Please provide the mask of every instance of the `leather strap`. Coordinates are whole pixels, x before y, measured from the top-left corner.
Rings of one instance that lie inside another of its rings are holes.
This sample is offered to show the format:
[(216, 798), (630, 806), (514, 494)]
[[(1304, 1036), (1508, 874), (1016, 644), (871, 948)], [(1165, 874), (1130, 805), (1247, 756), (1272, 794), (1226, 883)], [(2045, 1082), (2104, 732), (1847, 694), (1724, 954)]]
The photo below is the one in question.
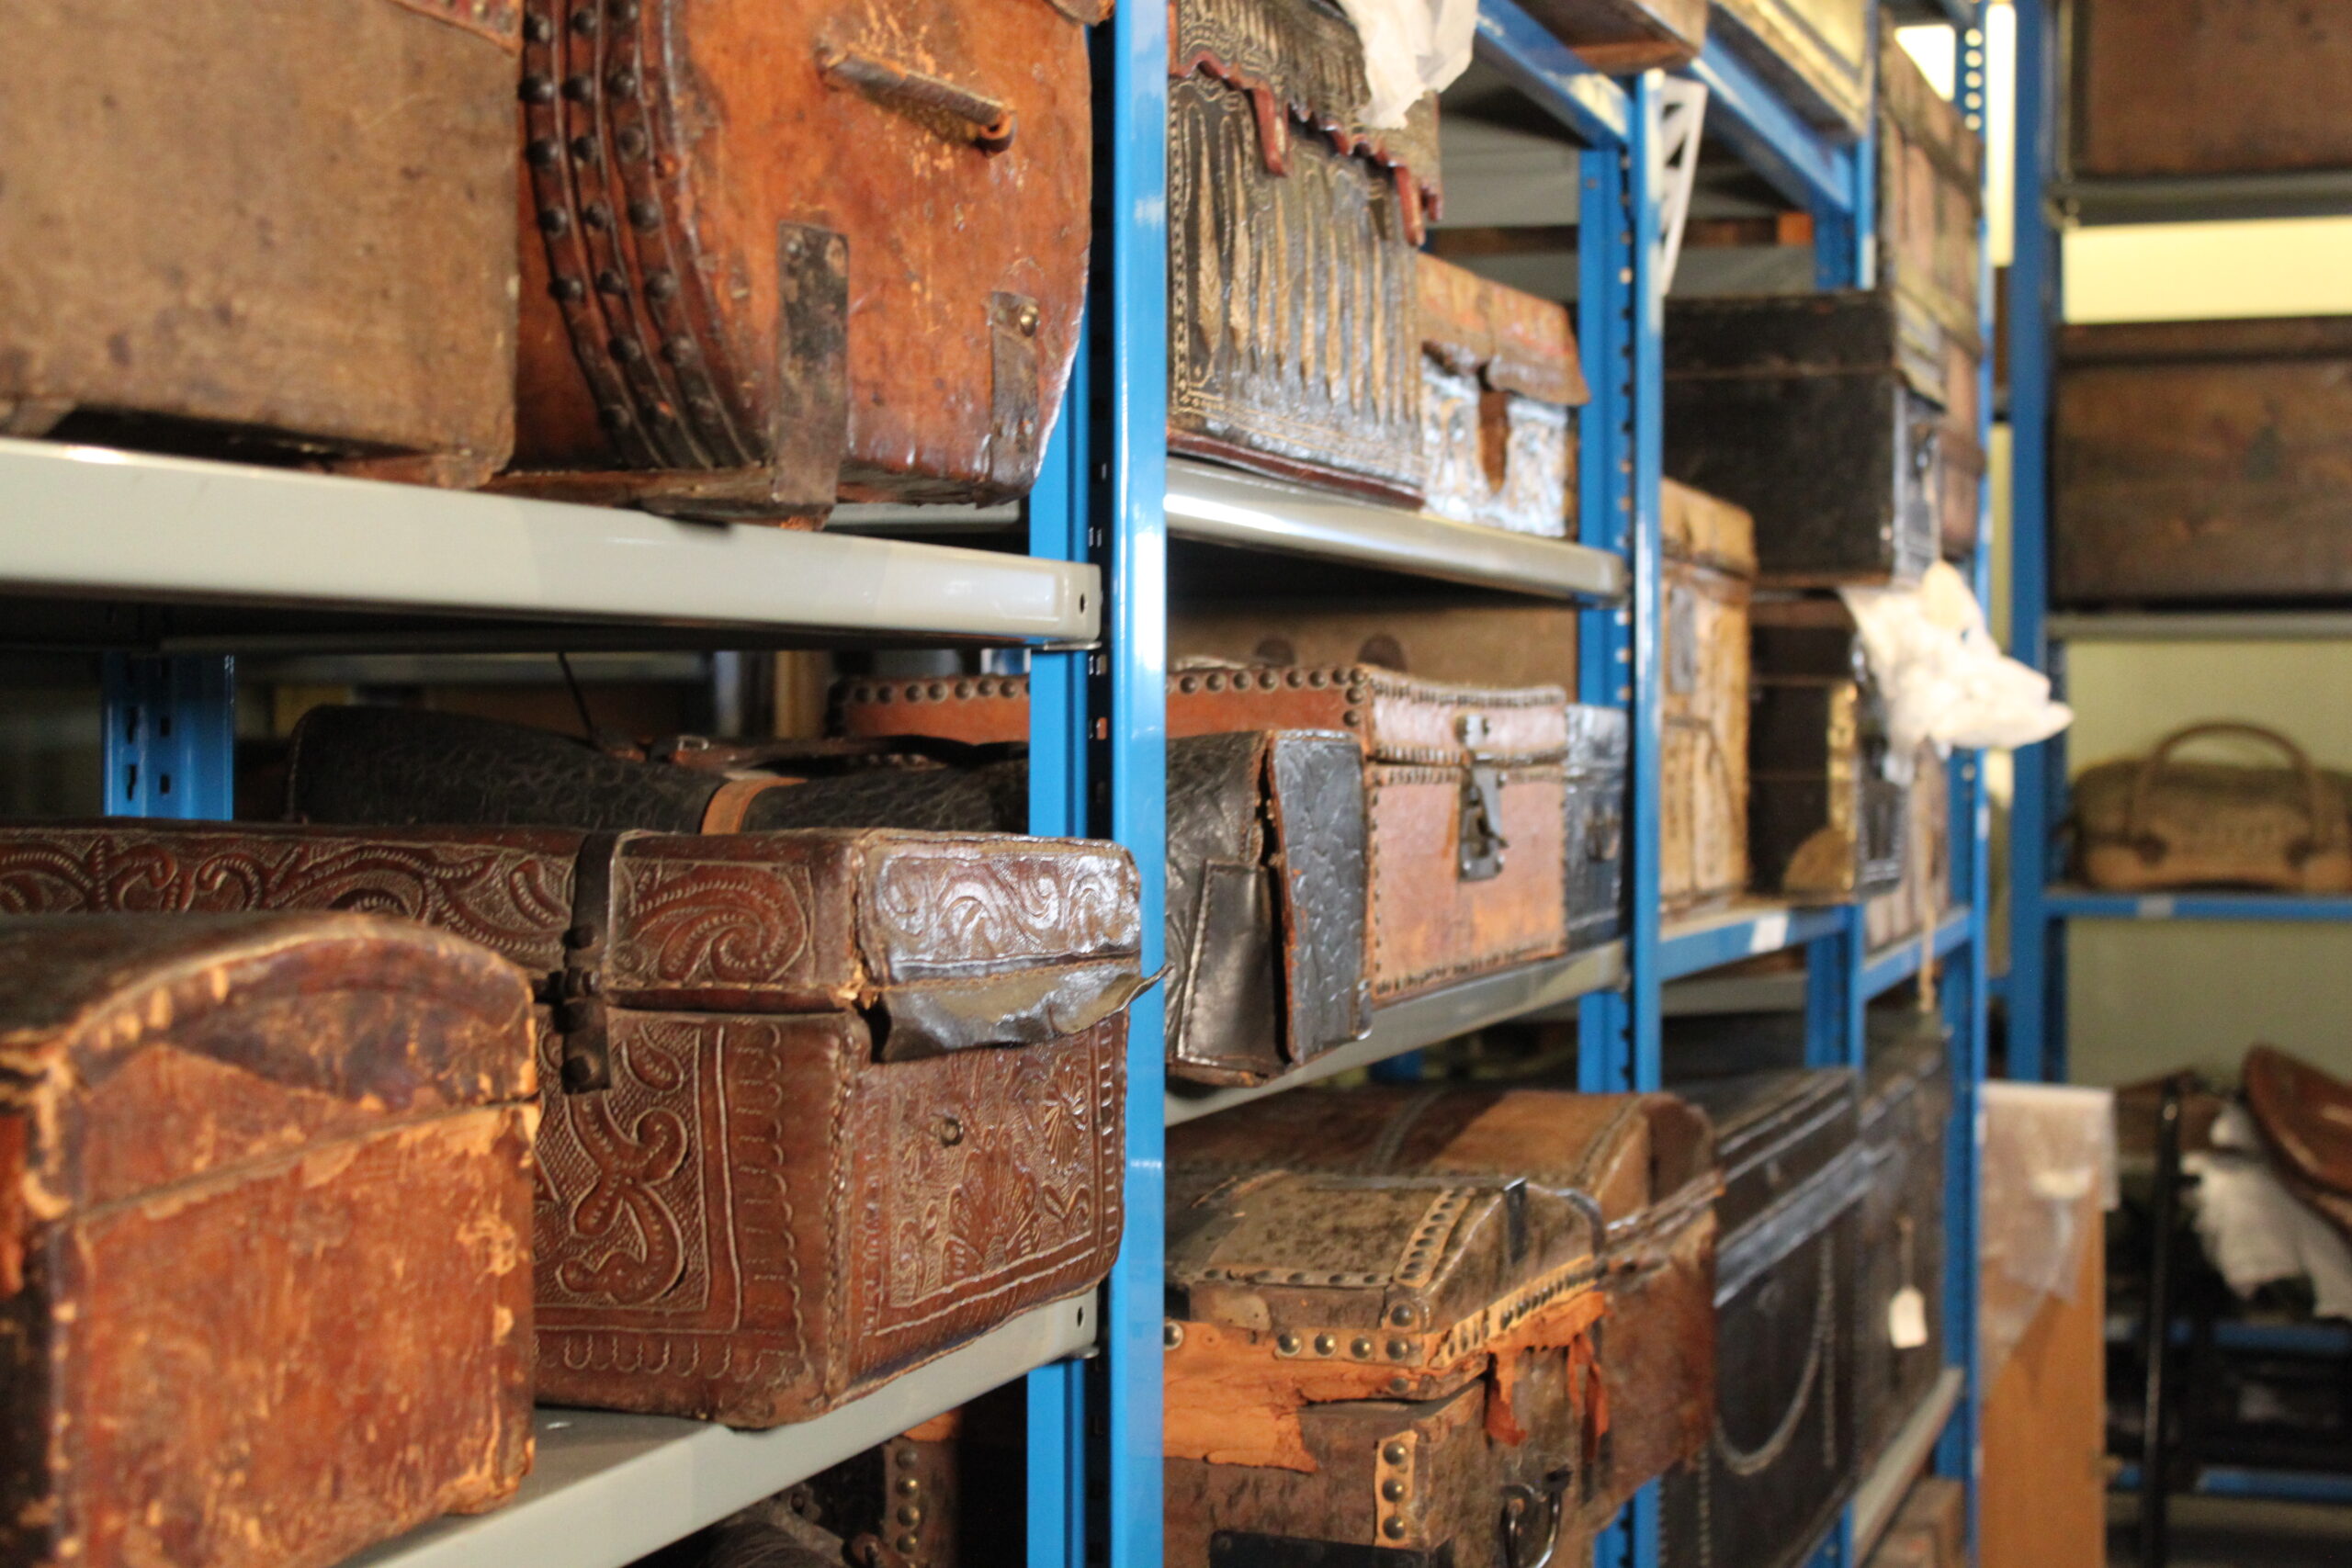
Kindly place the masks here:
[(804, 781), (796, 778), (775, 776), (727, 778), (707, 801), (697, 830), (705, 835), (740, 832), (753, 799), (772, 789), (797, 784)]

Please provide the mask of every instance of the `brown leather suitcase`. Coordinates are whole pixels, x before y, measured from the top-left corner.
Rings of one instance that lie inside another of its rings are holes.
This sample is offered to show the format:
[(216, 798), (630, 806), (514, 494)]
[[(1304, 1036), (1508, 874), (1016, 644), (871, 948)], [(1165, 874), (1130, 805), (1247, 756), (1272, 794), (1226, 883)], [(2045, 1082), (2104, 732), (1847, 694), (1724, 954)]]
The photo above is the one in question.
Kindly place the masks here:
[(1593, 69), (1611, 74), (1632, 74), (1654, 68), (1673, 68), (1688, 63), (1701, 51), (1707, 29), (1707, 0), (1529, 0), (1523, 8), (1540, 24), (1575, 50), (1579, 59)]
[(526, 0), (523, 158), (534, 241), (525, 246), (516, 460), (510, 488), (571, 499), (633, 503), (685, 515), (820, 523), (836, 499), (995, 502), (1025, 492), (1035, 479), (1074, 355), (1090, 233), (1091, 88), (1083, 25), (1097, 16), (1088, 0), (639, 0), (574, 9), (556, 0)]
[(1754, 705), (1751, 711), (1749, 852), (1758, 889), (1799, 898), (1841, 901), (1888, 893), (1901, 882), (1906, 852), (1906, 789), (1887, 777), (1888, 741), (1883, 701), (1869, 672), (1851, 618), (1835, 598), (1759, 600), (1753, 608)]
[(1660, 1493), (1660, 1562), (1667, 1568), (1790, 1568), (1807, 1560), (1857, 1483), (1853, 1333), (1860, 1206), (1868, 1184), (1867, 1157), (1858, 1141), (1858, 1088), (1850, 1069), (1762, 1073), (1690, 1084), (1677, 1089), (1711, 1118), (1724, 1175), (1714, 1296), (1719, 1358), (1712, 1437), (1702, 1456), (1667, 1475)]
[[(1442, 1090), (1379, 1086), (1323, 1092), (1280, 1105), (1266, 1100), (1182, 1125), (1170, 1133), (1170, 1170), (1217, 1172), (1246, 1180), (1261, 1171), (1326, 1172), (1365, 1185), (1396, 1184), (1454, 1192), (1453, 1183), (1513, 1182), (1573, 1200), (1598, 1214), (1604, 1312), (1590, 1335), (1607, 1442), (1577, 1458), (1566, 1494), (1566, 1536), (1604, 1526), (1634, 1491), (1703, 1449), (1711, 1425), (1715, 1370), (1713, 1296), (1717, 1179), (1712, 1134), (1703, 1117), (1670, 1095), (1580, 1095), (1544, 1089), (1453, 1088)], [(1331, 1223), (1320, 1209), (1309, 1224)]]
[(1923, 746), (1915, 759), (1912, 778), (1905, 791), (1905, 802), (1902, 868), (1895, 886), (1864, 900), (1865, 942), (1872, 950), (1918, 936), (1927, 927), (1939, 923), (1951, 906), (1951, 809), (1949, 762), (1936, 755), (1932, 746)]
[(1660, 661), (1664, 672), (1659, 896), (1664, 908), (1680, 911), (1738, 894), (1748, 886), (1747, 829), (1749, 691), (1749, 606), (1756, 567), (1753, 519), (1742, 509), (1668, 480), (1662, 484)]
[(1664, 340), (1667, 476), (1746, 508), (1753, 514), (1760, 581), (1774, 586), (1824, 587), (1914, 582), (1937, 558), (1942, 480), (1938, 469), (1947, 370), (1943, 334), (1931, 317), (1884, 289), (1788, 296), (1734, 296), (1670, 300)]
[(1106, 1273), (1120, 1236), (1125, 1003), (1137, 983), (1136, 884), (1131, 861), (1111, 845), (991, 835), (837, 830), (695, 836), (561, 830), (215, 826), (121, 822), (0, 829), (0, 911), (365, 908), (419, 918), (498, 951), (536, 981), (542, 998), (537, 1251), (537, 1397), (549, 1402), (770, 1426), (813, 1416), (966, 1342), (1023, 1310), (1088, 1289)]
[[(402, 921), (338, 914), (0, 919), (0, 1032), (10, 1063), (0, 1134), (7, 1221), (0, 1241), (0, 1370), (8, 1416), (0, 1437), (0, 1559), (28, 1568), (312, 1568), (449, 1511), (481, 1512), (511, 1497), (530, 1464), (533, 1063), (528, 991), (513, 968), (475, 945)], [(121, 903), (154, 906), (137, 866), (123, 866)], [(26, 879), (71, 874), (20, 862), (7, 875), (10, 908)]]
[(1768, 81), (1800, 116), (1819, 128), (1856, 140), (1867, 133), (1873, 97), (1878, 22), (1871, 0), (1714, 0), (1711, 28), (1723, 43)]
[(1860, 1207), (1854, 1367), (1860, 1463), (1867, 1469), (1932, 1392), (1944, 1368), (1943, 1318), (1946, 1155), (1952, 1095), (1942, 1019), (1906, 1007), (1872, 1010), (1869, 1018), (1870, 1055), (1859, 1125), (1870, 1168), (1869, 1189)]
[[(2340, 105), (2344, 82), (2352, 74), (2352, 17), (2336, 6), (2275, 0), (2074, 0), (2071, 9), (2071, 163), (2078, 175), (2115, 177), (2257, 175), (2352, 168), (2352, 121), (2322, 107)], [(2149, 93), (2154, 79), (2168, 83), (2166, 94)]]
[(1360, 38), (1339, 10), (1314, 0), (1180, 0), (1172, 6), (1169, 149), (1170, 449), (1414, 506), (1422, 499), (1421, 408), (1415, 251), (1438, 204), (1436, 98), (1426, 96), (1403, 130), (1375, 130), (1359, 118), (1367, 94)]
[[(1182, 671), (1168, 677), (1167, 724), (1171, 738), (1282, 728), (1335, 731), (1353, 736), (1364, 752), (1368, 842), (1368, 975), (1374, 1006), (1448, 983), (1566, 952), (1566, 784), (1568, 717), (1565, 693), (1555, 688), (1484, 689), (1414, 680), (1374, 666), (1262, 668)], [(852, 682), (839, 696), (836, 716), (850, 737), (915, 733), (980, 744), (1027, 735), (1026, 682), (997, 677), (972, 684), (938, 682)]]
[(0, 66), (0, 176), (9, 216), (0, 226), (0, 433), (311, 464), (453, 484), (478, 484), (504, 461), (513, 441), (515, 257), (512, 106), (520, 22), (517, 0), (189, 0), (162, 7), (138, 0), (17, 0), (6, 8), (7, 63)]
[(2067, 326), (2062, 331), (2056, 410), (2052, 561), (2053, 598), (2065, 604), (2344, 602), (2352, 586), (2352, 317)]
[(1551, 686), (1577, 691), (1579, 609), (1567, 604), (1451, 602), (1443, 598), (1364, 599), (1351, 596), (1344, 600), (1188, 599), (1170, 604), (1167, 648), (1171, 670), (1253, 665), (1318, 667), (1372, 664), (1422, 679), (1458, 684), (1506, 686)]
[(1423, 252), (1416, 257), (1422, 363), (1425, 509), (1449, 519), (1557, 539), (1572, 533), (1577, 509), (1577, 409), (1589, 400), (1567, 308), (1505, 287)]

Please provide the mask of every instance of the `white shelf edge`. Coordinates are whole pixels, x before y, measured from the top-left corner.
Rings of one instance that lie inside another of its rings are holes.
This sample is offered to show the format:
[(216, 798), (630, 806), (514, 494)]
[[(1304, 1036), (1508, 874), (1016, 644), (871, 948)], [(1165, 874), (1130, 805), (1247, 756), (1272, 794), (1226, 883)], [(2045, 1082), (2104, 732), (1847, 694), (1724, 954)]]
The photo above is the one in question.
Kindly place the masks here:
[(1171, 537), (1341, 561), (1462, 584), (1540, 597), (1622, 600), (1629, 583), (1624, 560), (1610, 552), (1576, 543), (1459, 523), (1195, 461), (1171, 458), (1167, 467), (1166, 517)]
[(1856, 1562), (1864, 1560), (1892, 1520), (1915, 1481), (1927, 1470), (1936, 1445), (1961, 1400), (1965, 1378), (1960, 1368), (1946, 1367), (1929, 1393), (1912, 1412), (1858, 1488), (1851, 1506)]
[(347, 1560), (350, 1568), (617, 1568), (1032, 1371), (1091, 1348), (1095, 1339), (1095, 1298), (1091, 1294), (1032, 1310), (980, 1339), (817, 1419), (760, 1433), (678, 1419), (544, 1407), (537, 1412), (537, 1461), (516, 1498), (488, 1515), (445, 1517)]
[(1374, 1013), (1369, 1035), (1316, 1057), (1300, 1068), (1263, 1084), (1209, 1089), (1171, 1088), (1165, 1097), (1165, 1122), (1171, 1126), (1313, 1083), (1501, 1021), (1534, 1014), (1588, 994), (1622, 985), (1626, 977), (1623, 944), (1614, 942), (1562, 958), (1511, 969), (1395, 1003)]
[(87, 597), (149, 598), (499, 617), (1086, 643), (1100, 636), (1102, 581), (1095, 566), (939, 546), (759, 525), (683, 523), (636, 512), (23, 440), (0, 440), (0, 592)]

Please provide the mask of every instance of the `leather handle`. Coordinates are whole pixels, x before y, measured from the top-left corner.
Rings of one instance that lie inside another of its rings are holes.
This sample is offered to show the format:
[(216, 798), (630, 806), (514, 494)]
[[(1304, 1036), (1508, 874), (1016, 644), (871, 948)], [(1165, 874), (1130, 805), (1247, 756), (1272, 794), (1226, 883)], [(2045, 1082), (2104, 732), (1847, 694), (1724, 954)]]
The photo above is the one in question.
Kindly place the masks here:
[(2162, 845), (2143, 841), (2143, 823), (2149, 792), (2163, 774), (2175, 750), (2192, 740), (2214, 735), (2239, 735), (2267, 743), (2286, 756), (2303, 786), (2308, 833), (2301, 844), (2289, 849), (2290, 857), (2300, 863), (2314, 852), (2321, 837), (2325, 807), (2322, 777), (2307, 753), (2287, 735), (2267, 727), (2243, 720), (2211, 720), (2188, 725), (2166, 735), (2141, 764), (2133, 778), (2124, 825), (2124, 840), (2139, 847), (2143, 857), (2152, 862), (2162, 854)]
[(1003, 101), (939, 77), (853, 51), (827, 48), (820, 51), (817, 67), (829, 83), (854, 87), (899, 112), (924, 118), (940, 118), (954, 122), (964, 138), (988, 152), (1002, 152), (1014, 139), (1017, 118), (1012, 107)]

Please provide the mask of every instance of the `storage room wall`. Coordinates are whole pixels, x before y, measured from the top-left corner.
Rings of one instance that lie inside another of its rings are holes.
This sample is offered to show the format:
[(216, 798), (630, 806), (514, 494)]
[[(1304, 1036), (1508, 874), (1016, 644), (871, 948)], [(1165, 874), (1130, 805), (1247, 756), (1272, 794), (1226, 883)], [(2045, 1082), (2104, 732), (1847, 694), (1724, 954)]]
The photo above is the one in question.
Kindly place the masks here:
[[(2352, 1077), (2352, 925), (2079, 921), (2069, 931), (2070, 1068), (2076, 1081), (2116, 1085), (2186, 1066), (2231, 1080), (2248, 1043), (2266, 1040)], [(2068, 741), (2071, 772), (2111, 757), (2143, 753), (2172, 728), (2208, 717), (2248, 718), (2293, 736), (2320, 764), (2352, 771), (2352, 640), (2318, 642), (2078, 643), (2068, 649), (2068, 694), (2079, 716)], [(2139, 226), (2075, 231), (2065, 240), (2065, 313), (2076, 321), (2352, 313), (2352, 220), (2325, 219), (2191, 226)]]

